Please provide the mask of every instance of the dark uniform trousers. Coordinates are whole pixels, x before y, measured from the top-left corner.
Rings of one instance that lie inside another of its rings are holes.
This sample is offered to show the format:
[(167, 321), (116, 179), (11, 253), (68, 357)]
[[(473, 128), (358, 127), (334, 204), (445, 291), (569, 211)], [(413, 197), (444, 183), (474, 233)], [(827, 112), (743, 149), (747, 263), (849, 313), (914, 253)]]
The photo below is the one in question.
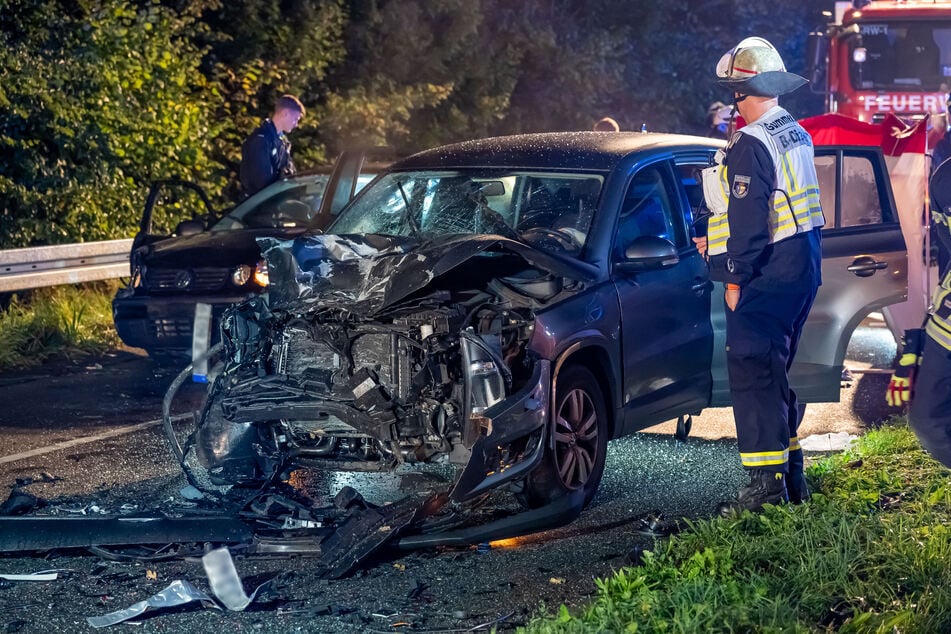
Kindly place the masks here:
[(937, 460), (951, 469), (951, 352), (943, 347), (929, 336), (926, 336), (921, 358), (921, 362), (915, 377), (914, 388), (909, 411), (909, 423), (924, 448)]
[(727, 329), (726, 336), (727, 362), (739, 448), (744, 467), (779, 472), (802, 471), (803, 457), (797, 441), (790, 447), (790, 439), (797, 439), (798, 419), (798, 405), (794, 391), (789, 388), (788, 372), (795, 355), (803, 327), (816, 294), (816, 290), (788, 293), (766, 292), (744, 286), (736, 310), (725, 308)]

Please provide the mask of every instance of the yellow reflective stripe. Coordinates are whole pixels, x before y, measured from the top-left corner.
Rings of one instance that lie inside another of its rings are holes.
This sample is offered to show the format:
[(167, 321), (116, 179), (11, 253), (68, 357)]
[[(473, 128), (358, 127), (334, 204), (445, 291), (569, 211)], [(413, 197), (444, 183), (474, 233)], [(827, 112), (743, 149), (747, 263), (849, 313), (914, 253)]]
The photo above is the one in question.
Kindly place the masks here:
[(951, 352), (951, 333), (940, 327), (933, 319), (929, 319), (925, 328), (927, 334), (937, 343)]
[(749, 453), (739, 452), (743, 466), (748, 467), (758, 467), (784, 464), (788, 462), (788, 448), (781, 451), (761, 452), (755, 452)]
[(910, 353), (906, 353), (901, 356), (899, 363), (900, 366), (908, 366), (917, 365), (919, 360), (918, 354)]
[(707, 237), (708, 241), (708, 252), (712, 255), (716, 255), (726, 252), (726, 246), (729, 235), (729, 226), (727, 214), (711, 217), (708, 223)]
[[(939, 318), (936, 314), (932, 314), (928, 320), (925, 329), (928, 335), (944, 348), (951, 350), (951, 323)], [(951, 295), (951, 289), (944, 288), (944, 284), (947, 280), (946, 278), (933, 297), (933, 305), (937, 307), (943, 305)]]
[(789, 441), (789, 447), (788, 449), (790, 452), (799, 450), (801, 449), (798, 437), (791, 437)]

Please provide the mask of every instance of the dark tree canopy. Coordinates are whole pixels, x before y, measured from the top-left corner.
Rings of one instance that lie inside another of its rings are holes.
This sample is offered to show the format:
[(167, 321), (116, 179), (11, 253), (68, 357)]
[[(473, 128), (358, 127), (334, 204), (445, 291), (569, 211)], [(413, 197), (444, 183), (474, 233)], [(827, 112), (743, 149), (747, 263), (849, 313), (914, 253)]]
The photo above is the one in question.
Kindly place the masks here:
[[(793, 72), (803, 72), (805, 37), (829, 2), (752, 3), (733, 0), (265, 0), (0, 0), (0, 247), (130, 237), (134, 232), (150, 180), (178, 176), (200, 182), (223, 208), (237, 196), (236, 175), (242, 138), (269, 112), (277, 95), (297, 93), (309, 111), (292, 138), (296, 163), (304, 167), (329, 162), (340, 149), (355, 143), (391, 146), (402, 154), (438, 144), (489, 135), (586, 128), (605, 115), (613, 116), (625, 128), (701, 133), (708, 103), (729, 98), (712, 80), (718, 56), (742, 38), (755, 33), (773, 41)], [(805, 89), (783, 101), (799, 116), (816, 113), (822, 102)]]

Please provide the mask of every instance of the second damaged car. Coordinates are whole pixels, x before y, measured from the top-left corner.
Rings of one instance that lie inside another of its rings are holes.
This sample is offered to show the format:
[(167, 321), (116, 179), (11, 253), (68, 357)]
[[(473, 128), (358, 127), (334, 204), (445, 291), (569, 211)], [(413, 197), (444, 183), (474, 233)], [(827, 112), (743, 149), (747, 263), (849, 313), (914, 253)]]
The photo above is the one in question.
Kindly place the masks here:
[[(714, 354), (715, 324), (722, 324), (722, 302), (691, 239), (700, 191), (695, 176), (721, 144), (710, 139), (660, 134), (563, 133), (487, 139), (429, 150), (394, 164), (345, 209), (326, 235), (259, 240), (271, 274), (269, 292), (229, 309), (222, 321), (223, 362), (183, 456), (212, 485), (256, 485), (302, 466), (339, 470), (383, 470), (414, 463), (441, 463), (458, 467), (446, 500), (459, 504), (493, 490), (508, 490), (527, 509), (562, 508), (577, 512), (593, 497), (602, 476), (608, 440), (678, 417), (683, 427), (692, 413), (729, 402), (722, 361)], [(799, 369), (792, 372), (804, 400), (836, 400), (844, 351), (852, 329), (865, 314), (901, 297), (901, 279), (876, 280), (847, 274), (854, 301), (847, 306), (836, 296), (837, 322), (817, 303), (818, 326), (804, 334)], [(836, 220), (831, 218), (825, 245), (839, 257), (854, 248), (867, 256), (875, 251), (858, 230), (845, 231), (852, 248), (836, 240)], [(886, 214), (875, 232), (874, 245), (886, 245), (885, 233), (896, 235), (895, 257), (904, 258), (900, 229)], [(825, 272), (834, 289), (843, 272)], [(880, 154), (867, 159), (882, 176)], [(889, 191), (880, 189), (883, 205), (890, 204)]]

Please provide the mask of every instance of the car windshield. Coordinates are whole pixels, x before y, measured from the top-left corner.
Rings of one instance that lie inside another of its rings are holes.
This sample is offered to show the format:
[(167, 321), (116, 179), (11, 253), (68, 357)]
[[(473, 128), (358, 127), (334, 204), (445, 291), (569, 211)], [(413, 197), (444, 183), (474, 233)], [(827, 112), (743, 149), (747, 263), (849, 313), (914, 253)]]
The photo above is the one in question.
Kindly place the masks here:
[(391, 172), (382, 177), (344, 210), (328, 232), (339, 234), (383, 234), (427, 239), (450, 234), (497, 234), (518, 239), (540, 248), (576, 255), (583, 249), (604, 179), (599, 174), (525, 171), (519, 170), (472, 168), (455, 170)]
[(930, 20), (926, 21), (863, 22), (859, 24), (861, 38), (852, 39), (849, 64), (850, 78), (853, 85), (858, 90), (933, 91), (947, 92), (951, 77), (951, 22)]

